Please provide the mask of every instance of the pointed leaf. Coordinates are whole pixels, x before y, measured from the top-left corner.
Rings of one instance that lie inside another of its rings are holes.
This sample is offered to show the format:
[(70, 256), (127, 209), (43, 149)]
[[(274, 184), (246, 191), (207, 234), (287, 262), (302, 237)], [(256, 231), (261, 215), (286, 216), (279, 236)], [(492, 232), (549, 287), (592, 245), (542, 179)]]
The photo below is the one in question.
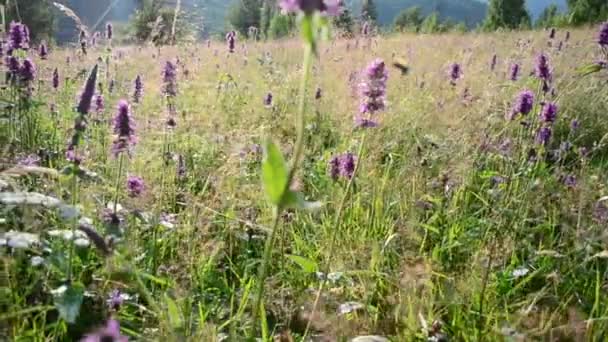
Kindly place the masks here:
[(281, 204), (284, 193), (287, 189), (288, 175), (287, 167), (285, 161), (281, 152), (275, 144), (269, 141), (265, 144), (264, 155), (264, 159), (262, 165), (262, 181), (267, 196), (271, 203), (275, 205)]
[(174, 300), (172, 299), (167, 295), (165, 295), (165, 300), (167, 305), (167, 309), (169, 321), (173, 329), (178, 329), (182, 328), (182, 320), (180, 312), (178, 307)]
[(287, 258), (291, 260), (295, 263), (299, 265), (306, 273), (313, 273), (317, 272), (318, 268), (318, 265), (313, 261), (307, 258), (301, 257), (303, 256), (291, 255), (287, 255)]
[(55, 292), (55, 305), (62, 319), (71, 324), (75, 323), (80, 311), (83, 300), (84, 292), (84, 286), (79, 283), (74, 283), (64, 288), (59, 288), (62, 289)]
[(288, 191), (285, 195), (283, 199), (283, 204), (288, 208), (292, 208), (304, 210), (309, 211), (314, 211), (319, 209), (322, 207), (322, 203), (317, 201), (313, 202), (306, 201), (301, 193), (299, 193), (292, 191)]

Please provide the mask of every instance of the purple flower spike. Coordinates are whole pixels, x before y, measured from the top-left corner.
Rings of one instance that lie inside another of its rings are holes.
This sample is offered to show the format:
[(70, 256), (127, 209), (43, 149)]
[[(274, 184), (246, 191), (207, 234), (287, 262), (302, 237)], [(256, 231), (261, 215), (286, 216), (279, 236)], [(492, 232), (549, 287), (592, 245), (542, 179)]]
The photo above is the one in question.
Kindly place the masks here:
[(543, 107), (542, 111), (540, 116), (542, 121), (546, 123), (554, 123), (557, 117), (557, 113), (558, 109), (557, 105), (553, 103), (546, 103)]
[(384, 110), (386, 105), (385, 101), (388, 73), (385, 63), (382, 59), (376, 59), (369, 64), (364, 71), (365, 78), (359, 85), (359, 89), (361, 100), (359, 108), (360, 115), (355, 118), (356, 124), (359, 127), (374, 127), (376, 124), (371, 117), (380, 111)]
[(29, 30), (26, 25), (14, 21), (10, 23), (8, 35), (9, 51), (20, 49), (25, 50), (29, 49)]
[(537, 57), (536, 64), (535, 75), (540, 79), (546, 82), (547, 82), (551, 81), (552, 77), (552, 72), (549, 64), (549, 60), (547, 56), (543, 53), (542, 53)]
[(497, 56), (495, 53), (492, 57), (490, 64), (490, 70), (493, 71), (495, 70), (497, 62)]
[(18, 58), (14, 56), (7, 56), (6, 61), (7, 68), (9, 72), (13, 75), (18, 75), (21, 68), (21, 64)]
[(349, 179), (353, 177), (356, 165), (356, 157), (351, 152), (347, 152), (333, 157), (332, 158), (329, 163), (329, 174), (332, 179), (336, 180), (340, 177), (344, 178)]
[(511, 65), (510, 72), (510, 80), (512, 81), (516, 81), (518, 80), (520, 67), (519, 64), (515, 63)]
[(530, 113), (533, 108), (534, 102), (534, 93), (529, 90), (524, 90), (519, 94), (511, 111), (509, 119), (513, 119), (519, 114), (526, 115)]
[(290, 13), (291, 12), (296, 12), (301, 11), (308, 15), (316, 11), (329, 15), (334, 16), (339, 15), (341, 10), (341, 1), (337, 0), (282, 0), (279, 4), (283, 11)]
[(113, 142), (112, 151), (114, 157), (117, 157), (120, 153), (125, 152), (129, 153), (131, 147), (137, 143), (137, 138), (135, 134), (135, 125), (131, 115), (130, 107), (127, 101), (123, 100), (120, 100), (118, 105), (117, 112), (114, 118), (114, 132), (116, 136)]
[(555, 28), (551, 28), (550, 31), (549, 35), (549, 39), (554, 39), (556, 35), (556, 30)]
[(95, 108), (95, 112), (98, 114), (101, 114), (105, 109), (105, 103), (104, 98), (102, 94), (97, 94), (94, 99)]
[(536, 142), (539, 144), (543, 145), (547, 145), (548, 144), (550, 140), (552, 135), (552, 131), (550, 127), (546, 126), (544, 126), (539, 129), (536, 136)]
[(175, 64), (170, 61), (167, 61), (164, 67), (162, 72), (163, 84), (163, 93), (167, 96), (173, 97), (177, 95), (177, 69)]
[(113, 38), (113, 27), (111, 23), (107, 23), (106, 28), (106, 37), (109, 41), (110, 40)]
[(322, 98), (322, 90), (319, 86), (316, 90), (315, 95), (315, 99), (318, 100)]
[(230, 53), (234, 53), (235, 49), (236, 39), (236, 33), (235, 31), (231, 31), (226, 35), (226, 39), (228, 47), (228, 49)]
[(52, 79), (52, 87), (56, 90), (58, 89), (59, 85), (59, 75), (58, 70), (56, 67), (53, 72)]
[(600, 27), (600, 29), (598, 35), (598, 44), (603, 47), (606, 46), (608, 46), (608, 21), (606, 22), (604, 22)]
[(333, 180), (337, 180), (340, 174), (340, 156), (333, 156), (329, 163), (329, 172), (330, 176)]
[(141, 177), (133, 176), (129, 176), (127, 179), (127, 190), (130, 197), (138, 197), (144, 192), (145, 188), (145, 184), (142, 178)]
[(125, 298), (125, 297), (121, 292), (120, 290), (114, 289), (110, 294), (106, 302), (107, 302), (108, 306), (111, 310), (118, 310), (123, 303)]
[(137, 76), (134, 82), (133, 102), (136, 103), (140, 103), (142, 96), (143, 98), (143, 93), (144, 87), (142, 79), (140, 75), (137, 75)]
[(97, 78), (98, 65), (95, 65), (90, 74), (86, 82), (83, 90), (81, 94), (79, 103), (77, 107), (77, 112), (84, 115), (88, 114), (91, 106), (92, 99), (95, 93), (96, 82)]
[(117, 342), (128, 342), (128, 338), (120, 334), (120, 327), (119, 322), (113, 319), (111, 319), (107, 322), (106, 326), (99, 329), (92, 333), (85, 336), (80, 342), (104, 342), (108, 341)]
[(36, 76), (36, 68), (34, 63), (28, 58), (26, 58), (23, 62), (19, 71), (19, 74), (22, 81), (26, 82), (30, 82), (34, 80)]
[(449, 73), (452, 86), (453, 85), (455, 85), (458, 79), (459, 80), (461, 78), (462, 70), (461, 65), (457, 63), (453, 63), (450, 67), (450, 71)]
[(269, 92), (264, 98), (264, 105), (267, 107), (272, 107), (273, 101), (273, 96), (271, 92)]
[(48, 49), (45, 41), (43, 41), (40, 43), (39, 50), (39, 56), (42, 60), (46, 60), (48, 57)]

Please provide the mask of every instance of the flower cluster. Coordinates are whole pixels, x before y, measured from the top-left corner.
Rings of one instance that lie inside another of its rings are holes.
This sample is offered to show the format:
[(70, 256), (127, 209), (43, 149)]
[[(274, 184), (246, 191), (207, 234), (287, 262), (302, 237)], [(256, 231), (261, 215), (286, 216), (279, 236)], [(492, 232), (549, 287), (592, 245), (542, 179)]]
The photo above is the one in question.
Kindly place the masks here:
[(46, 60), (48, 57), (48, 49), (47, 45), (45, 41), (42, 41), (40, 44), (38, 52), (39, 56), (42, 60)]
[(515, 63), (514, 62), (511, 66), (509, 76), (510, 74), (509, 79), (512, 81), (516, 81), (518, 80), (520, 67), (519, 64)]
[(177, 88), (177, 68), (175, 64), (171, 61), (167, 61), (163, 69), (162, 74), (163, 85), (162, 90), (165, 95), (171, 97), (176, 97), (178, 89)]
[(361, 100), (359, 108), (359, 114), (356, 118), (356, 125), (359, 127), (373, 127), (377, 125), (373, 117), (378, 112), (384, 110), (386, 103), (386, 98), (385, 100), (388, 76), (388, 72), (385, 63), (382, 59), (376, 59), (368, 65), (364, 72), (364, 79), (359, 85), (359, 89)]
[(114, 128), (115, 138), (112, 147), (112, 152), (115, 157), (124, 152), (130, 153), (130, 148), (137, 143), (137, 139), (135, 132), (135, 125), (131, 113), (130, 107), (127, 101), (121, 99), (118, 104), (117, 112), (114, 118)]
[(536, 140), (538, 144), (544, 145), (548, 144), (552, 136), (552, 129), (551, 125), (556, 121), (557, 117), (558, 108), (556, 104), (552, 103), (544, 103), (540, 115), (540, 121), (542, 122), (542, 126), (539, 129), (536, 135)]
[(13, 50), (19, 50), (17, 49), (28, 50), (29, 46), (30, 39), (29, 34), (29, 30), (27, 26), (21, 23), (14, 21), (10, 23), (8, 35), (9, 50), (9, 54), (11, 54)]
[(234, 53), (235, 49), (236, 39), (236, 32), (234, 31), (230, 31), (226, 36), (226, 40), (228, 47), (228, 49), (230, 53)]
[(602, 24), (599, 31), (597, 40), (599, 45), (603, 47), (608, 46), (608, 21)]
[(524, 90), (519, 94), (511, 111), (508, 116), (508, 119), (512, 120), (519, 114), (523, 115), (527, 115), (532, 111), (534, 103), (534, 93), (529, 90)]
[(453, 63), (450, 67), (449, 75), (450, 77), (450, 82), (452, 85), (456, 85), (456, 82), (461, 78), (462, 74), (462, 69), (459, 63)]
[(552, 71), (550, 66), (548, 57), (543, 53), (542, 53), (537, 57), (535, 69), (535, 74), (543, 83), (543, 90), (545, 93), (550, 90), (549, 85), (552, 80)]
[(140, 103), (141, 99), (143, 96), (144, 85), (142, 80), (141, 75), (137, 75), (136, 79), (134, 80), (133, 101), (135, 103)]
[(145, 184), (142, 178), (137, 176), (129, 176), (127, 179), (127, 187), (128, 195), (131, 197), (138, 197), (144, 192), (145, 188)]
[(340, 177), (349, 179), (353, 177), (355, 169), (356, 163), (356, 157), (351, 152), (347, 152), (333, 157), (332, 158), (329, 163), (329, 173), (332, 179), (336, 180)]

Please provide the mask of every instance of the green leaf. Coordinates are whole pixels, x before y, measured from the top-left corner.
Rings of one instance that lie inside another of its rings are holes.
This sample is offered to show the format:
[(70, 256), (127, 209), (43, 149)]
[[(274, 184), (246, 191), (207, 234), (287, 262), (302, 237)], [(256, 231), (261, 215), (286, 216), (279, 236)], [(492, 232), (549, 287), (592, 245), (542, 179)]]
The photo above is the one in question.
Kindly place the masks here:
[(275, 205), (279, 205), (282, 203), (284, 194), (287, 189), (288, 175), (287, 166), (281, 152), (275, 144), (268, 140), (265, 145), (264, 158), (262, 165), (262, 182), (267, 196), (271, 203)]
[(318, 268), (318, 265), (313, 261), (309, 259), (300, 256), (294, 255), (287, 255), (288, 260), (289, 259), (300, 266), (306, 273), (312, 273), (317, 272)]
[(317, 210), (321, 208), (322, 204), (321, 202), (310, 202), (305, 200), (302, 194), (292, 191), (288, 190), (283, 199), (282, 204), (289, 208), (302, 209), (300, 210), (312, 211)]
[(170, 324), (173, 329), (181, 329), (183, 324), (180, 312), (178, 307), (174, 300), (170, 298), (166, 293), (165, 295), (165, 300), (167, 305), (167, 309), (168, 317)]
[(594, 64), (587, 65), (582, 67), (577, 70), (582, 76), (586, 76), (600, 71), (602, 68), (602, 66), (596, 63)]
[(79, 283), (73, 283), (65, 287), (61, 287), (55, 291), (55, 298), (54, 302), (61, 318), (65, 320), (66, 322), (71, 324), (75, 323), (80, 311), (83, 300), (84, 292), (84, 286)]

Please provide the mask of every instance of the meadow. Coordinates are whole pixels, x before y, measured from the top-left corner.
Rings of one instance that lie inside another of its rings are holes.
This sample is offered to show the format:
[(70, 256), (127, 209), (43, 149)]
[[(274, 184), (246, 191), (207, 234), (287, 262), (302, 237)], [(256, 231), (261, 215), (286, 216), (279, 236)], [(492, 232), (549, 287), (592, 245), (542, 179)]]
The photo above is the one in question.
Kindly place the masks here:
[[(608, 46), (598, 45), (599, 26), (572, 30), (424, 35), (405, 34), (328, 40), (318, 44), (307, 83), (301, 80), (307, 69), (304, 44), (297, 39), (261, 43), (236, 35), (233, 48), (219, 41), (165, 47), (116, 45), (103, 37), (85, 47), (53, 48), (42, 59), (37, 47), (12, 51), (22, 65), (28, 55), (37, 70), (31, 78), (6, 61), (7, 78), (1, 93), (0, 151), (0, 339), (19, 341), (71, 341), (92, 333), (87, 341), (245, 341), (259, 338), (264, 341), (601, 341), (608, 338), (608, 67), (597, 61), (608, 59)], [(299, 193), (296, 208), (273, 195), (273, 182), (289, 180), (286, 191)], [(282, 154), (288, 162), (297, 154), (302, 146), (300, 165), (286, 176)], [(303, 127), (296, 122), (300, 108), (305, 115)]]

